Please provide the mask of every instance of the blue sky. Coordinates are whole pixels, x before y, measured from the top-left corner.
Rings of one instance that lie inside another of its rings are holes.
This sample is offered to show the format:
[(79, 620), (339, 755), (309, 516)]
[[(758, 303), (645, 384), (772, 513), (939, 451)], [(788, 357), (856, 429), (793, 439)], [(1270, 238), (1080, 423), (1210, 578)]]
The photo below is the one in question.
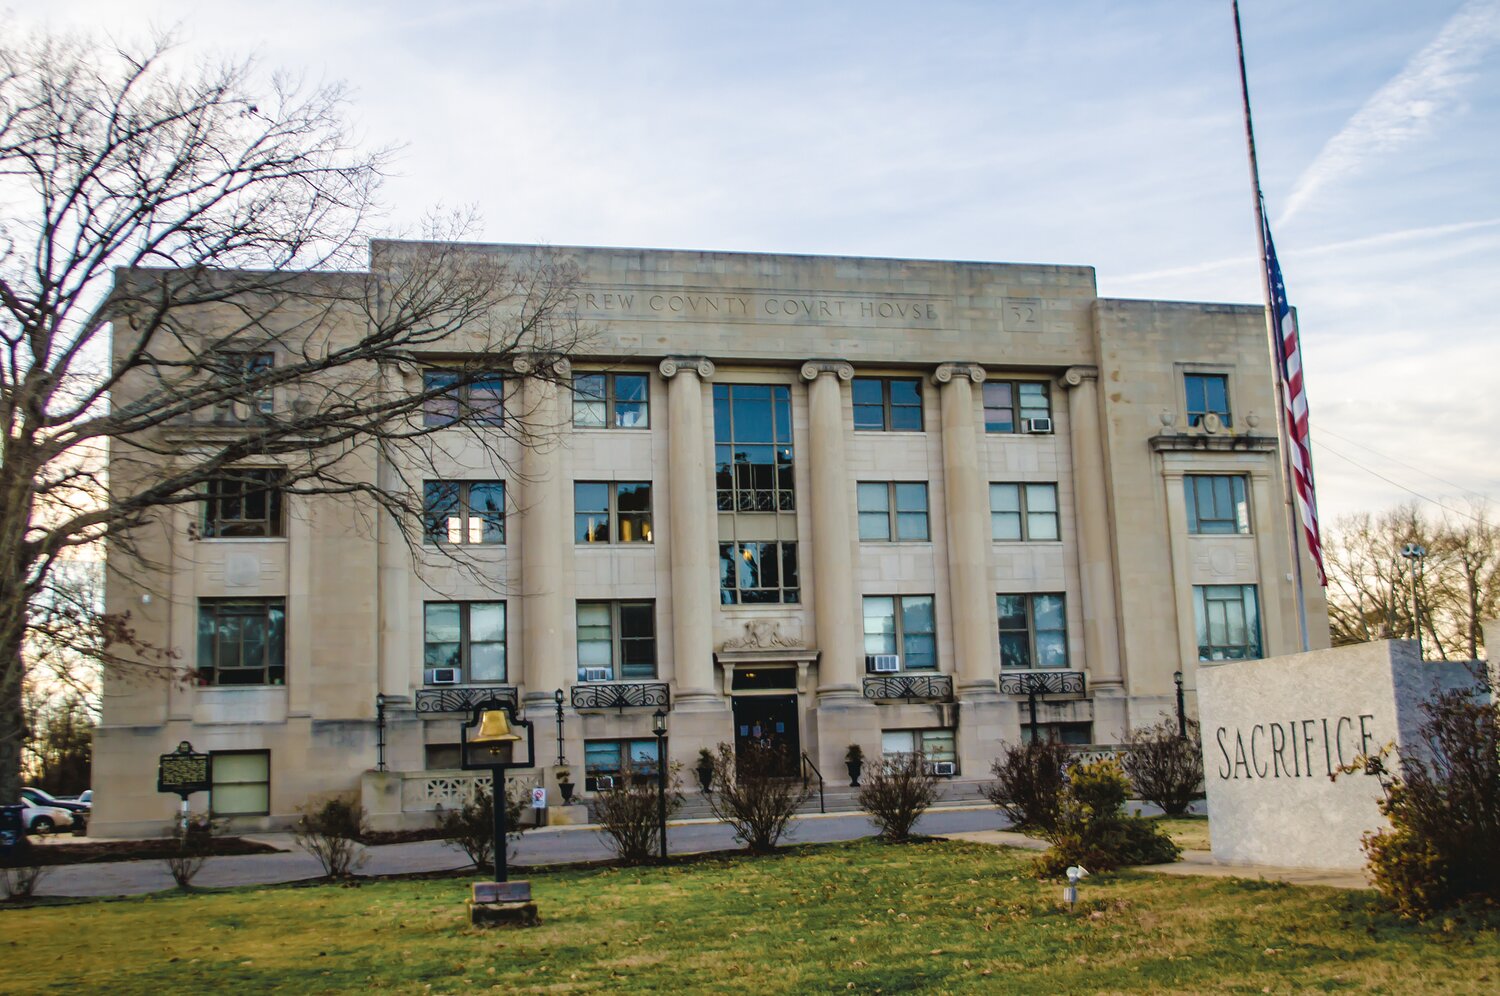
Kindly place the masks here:
[[(386, 189), (394, 225), (410, 225), (436, 205), (479, 209), (484, 240), (969, 259), (1095, 265), (1103, 295), (1259, 303), (1260, 290), (1229, 1), (916, 3), (494, 2), (75, 0), (24, 0), (14, 9), (20, 24), (94, 28), (136, 38), (150, 25), (178, 26), (187, 53), (239, 55), (354, 87), (354, 114), (372, 144), (403, 143), (399, 172)], [(1475, 494), (1500, 497), (1500, 470), (1489, 428), (1500, 422), (1500, 336), (1500, 0), (1341, 1), (1244, 0), (1242, 7), (1262, 177), (1291, 298), (1301, 313), (1319, 490), (1324, 519), (1421, 495), (1462, 510)]]

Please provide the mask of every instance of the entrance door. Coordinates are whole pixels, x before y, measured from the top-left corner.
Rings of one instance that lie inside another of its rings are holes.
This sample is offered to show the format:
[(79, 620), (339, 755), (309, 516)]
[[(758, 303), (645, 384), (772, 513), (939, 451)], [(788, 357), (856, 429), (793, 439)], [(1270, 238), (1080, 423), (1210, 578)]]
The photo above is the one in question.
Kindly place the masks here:
[(735, 728), (735, 743), (737, 755), (742, 757), (752, 744), (758, 744), (776, 751), (781, 760), (779, 775), (783, 777), (796, 777), (800, 769), (800, 740), (798, 732), (797, 699), (795, 695), (781, 696), (736, 696), (731, 699)]

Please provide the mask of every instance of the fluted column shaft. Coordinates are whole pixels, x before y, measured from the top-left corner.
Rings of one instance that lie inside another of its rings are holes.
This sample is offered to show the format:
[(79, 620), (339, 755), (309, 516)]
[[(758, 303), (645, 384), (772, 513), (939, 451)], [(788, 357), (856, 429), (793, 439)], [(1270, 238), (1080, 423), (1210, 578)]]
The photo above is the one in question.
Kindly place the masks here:
[(563, 650), (567, 610), (564, 572), (569, 562), (566, 540), (571, 534), (563, 515), (570, 503), (565, 494), (561, 463), (559, 385), (553, 378), (565, 378), (570, 370), (566, 361), (557, 361), (549, 372), (518, 365), (523, 374), (521, 410), (507, 415), (518, 420), (522, 440), (521, 471), (516, 504), (520, 513), (521, 573), (521, 654), (507, 661), (509, 683), (526, 686), (528, 697), (550, 696), (551, 690), (566, 685), (569, 671)]
[(987, 491), (979, 467), (979, 441), (975, 430), (973, 385), (984, 382), (985, 370), (974, 364), (951, 363), (939, 366), (932, 379), (939, 386), (947, 536), (949, 591), (956, 673), (960, 687), (994, 689), (998, 677), (998, 642), (995, 597), (988, 570), (988, 556), (992, 541), (989, 529)]
[(853, 366), (840, 362), (814, 361), (803, 365), (800, 375), (809, 382), (811, 513), (815, 630), (819, 651), (819, 696), (841, 698), (858, 695), (857, 664), (863, 654), (858, 635), (862, 630), (856, 618), (853, 577), (850, 492), (844, 443), (844, 423), (841, 382), (853, 380)]
[(1094, 685), (1119, 686), (1123, 681), (1120, 656), (1114, 576), (1111, 554), (1104, 455), (1101, 439), (1097, 384), (1098, 370), (1094, 367), (1075, 367), (1068, 370), (1061, 381), (1070, 390), (1068, 411), (1069, 417), (1083, 626), (1086, 661)]
[(714, 688), (712, 636), (713, 599), (718, 587), (715, 563), (715, 534), (711, 529), (711, 514), (714, 504), (706, 457), (707, 447), (702, 395), (704, 383), (713, 375), (714, 365), (705, 358), (669, 358), (660, 362), (659, 371), (668, 384), (668, 428), (669, 442), (668, 491), (673, 647), (678, 704), (683, 706), (720, 704)]

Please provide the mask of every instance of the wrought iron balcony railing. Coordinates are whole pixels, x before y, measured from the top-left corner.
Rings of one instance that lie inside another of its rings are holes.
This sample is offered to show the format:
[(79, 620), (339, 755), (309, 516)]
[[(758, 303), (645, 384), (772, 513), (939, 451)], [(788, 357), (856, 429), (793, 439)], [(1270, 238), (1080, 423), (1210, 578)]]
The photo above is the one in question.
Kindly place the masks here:
[(468, 686), (434, 687), (419, 689), (414, 693), (414, 709), (417, 714), (466, 713), (487, 700), (495, 699), (509, 703), (514, 710), (519, 707), (518, 692), (516, 686), (504, 685)]
[(1086, 690), (1086, 673), (1079, 671), (1037, 669), (1039, 670), (1018, 670), (1003, 672), (1000, 677), (999, 689), (1002, 694), (1017, 695), (1084, 694)]
[(903, 673), (864, 677), (863, 685), (864, 698), (872, 700), (938, 701), (947, 702), (953, 699), (953, 680), (951, 675), (941, 674), (917, 674)]
[(665, 682), (593, 682), (571, 686), (571, 703), (574, 709), (596, 709), (644, 707), (670, 709), (670, 686)]

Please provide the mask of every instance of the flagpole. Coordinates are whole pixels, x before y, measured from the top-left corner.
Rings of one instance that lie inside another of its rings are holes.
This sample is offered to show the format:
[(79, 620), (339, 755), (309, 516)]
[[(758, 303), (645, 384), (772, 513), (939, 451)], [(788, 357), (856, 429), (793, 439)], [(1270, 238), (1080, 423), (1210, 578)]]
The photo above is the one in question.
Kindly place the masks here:
[(1286, 407), (1285, 360), (1280, 336), (1276, 327), (1266, 239), (1266, 225), (1251, 114), (1238, 0), (1232, 0), (1232, 4), (1250, 172), (1260, 254), (1267, 334), (1273, 361), (1278, 411), (1276, 416), (1277, 434), (1282, 463), (1285, 516), (1294, 580), (1299, 634), (1303, 653), (1310, 649), (1301, 557), (1301, 545), (1298, 539), (1300, 528), (1293, 491)]

